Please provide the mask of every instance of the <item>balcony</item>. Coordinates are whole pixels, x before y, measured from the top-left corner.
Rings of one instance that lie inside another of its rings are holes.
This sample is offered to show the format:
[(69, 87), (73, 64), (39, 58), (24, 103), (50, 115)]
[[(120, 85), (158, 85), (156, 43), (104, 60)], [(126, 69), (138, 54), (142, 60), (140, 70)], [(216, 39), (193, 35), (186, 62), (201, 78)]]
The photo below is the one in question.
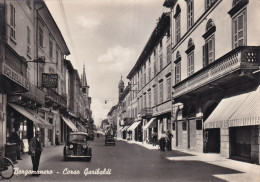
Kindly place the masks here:
[(253, 72), (259, 69), (260, 62), (259, 59), (260, 53), (259, 55), (260, 47), (250, 47), (242, 46), (244, 47), (239, 47), (231, 51), (217, 60), (202, 69), (174, 86), (173, 98), (177, 100), (183, 96), (189, 94), (194, 94), (192, 95), (200, 94), (202, 91), (207, 92), (210, 87), (218, 85), (222, 85), (222, 88), (231, 87), (231, 84), (238, 84), (242, 81), (247, 81), (246, 78), (252, 77), (252, 72)]
[(145, 108), (141, 109), (140, 116), (143, 118), (151, 118), (153, 113), (152, 108), (150, 107)]
[(46, 106), (50, 106), (49, 107), (51, 106), (59, 108), (63, 107), (64, 108), (68, 107), (67, 106), (67, 99), (64, 97), (60, 95), (55, 91), (51, 89), (47, 89), (47, 94), (45, 98), (45, 102)]
[(32, 101), (36, 103), (36, 105), (41, 105), (42, 107), (45, 103), (45, 95), (46, 95), (44, 91), (38, 88), (32, 84), (30, 84), (30, 88), (29, 92), (22, 94), (22, 97), (26, 99), (27, 100), (28, 100)]

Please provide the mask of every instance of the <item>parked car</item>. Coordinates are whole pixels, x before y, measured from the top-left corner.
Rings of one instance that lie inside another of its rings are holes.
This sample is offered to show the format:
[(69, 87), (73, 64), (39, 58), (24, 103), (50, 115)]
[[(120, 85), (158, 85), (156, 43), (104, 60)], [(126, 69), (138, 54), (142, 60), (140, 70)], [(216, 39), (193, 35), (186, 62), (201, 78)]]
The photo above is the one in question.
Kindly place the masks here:
[(67, 138), (67, 141), (64, 147), (64, 159), (65, 161), (69, 159), (70, 158), (79, 158), (86, 159), (89, 161), (91, 161), (92, 155), (92, 150), (91, 146), (89, 146), (87, 141), (91, 138), (89, 136), (87, 133), (83, 132), (73, 132), (69, 134)]
[(107, 135), (109, 134), (105, 135), (105, 146), (110, 145), (115, 145), (115, 140), (114, 135)]

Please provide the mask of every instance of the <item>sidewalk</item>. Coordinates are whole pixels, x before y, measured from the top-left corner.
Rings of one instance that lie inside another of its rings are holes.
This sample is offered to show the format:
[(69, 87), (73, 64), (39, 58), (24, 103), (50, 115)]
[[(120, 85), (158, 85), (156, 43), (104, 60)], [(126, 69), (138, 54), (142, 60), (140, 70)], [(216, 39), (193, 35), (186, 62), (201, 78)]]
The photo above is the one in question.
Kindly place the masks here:
[[(232, 174), (223, 174), (213, 175), (218, 178), (226, 181), (243, 182), (259, 182), (260, 180), (260, 165), (244, 162), (228, 159), (223, 157), (219, 154), (211, 153), (204, 153), (179, 149), (174, 149), (172, 150), (177, 151), (188, 154), (190, 154), (193, 156), (185, 156), (167, 157), (165, 158), (171, 161), (199, 161), (231, 169), (236, 170), (241, 172), (242, 173)], [(142, 146), (150, 150), (158, 150), (158, 146), (153, 146), (150, 144), (134, 141), (130, 141), (117, 138), (117, 140), (125, 141), (125, 142), (133, 144), (137, 144)], [(170, 153), (170, 151), (166, 151), (166, 153)]]

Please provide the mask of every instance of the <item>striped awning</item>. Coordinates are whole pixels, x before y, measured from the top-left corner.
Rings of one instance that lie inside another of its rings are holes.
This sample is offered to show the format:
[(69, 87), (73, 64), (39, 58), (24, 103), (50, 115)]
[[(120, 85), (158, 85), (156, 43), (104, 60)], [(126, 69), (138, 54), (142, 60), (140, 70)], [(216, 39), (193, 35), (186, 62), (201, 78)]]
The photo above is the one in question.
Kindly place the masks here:
[(77, 127), (71, 122), (73, 121), (70, 121), (70, 119), (63, 117), (62, 116), (63, 121), (70, 127), (72, 131), (78, 131)]
[(124, 127), (120, 127), (117, 131), (121, 131)]
[(259, 125), (260, 123), (260, 86), (254, 91), (239, 95), (223, 99), (222, 100), (211, 114), (207, 119), (204, 124), (204, 128), (216, 128), (227, 127), (244, 126)]
[(76, 123), (82, 128), (83, 132), (87, 132), (86, 128), (83, 126), (81, 126), (83, 125), (79, 122)]
[(132, 131), (135, 130), (138, 125), (139, 125), (141, 121), (137, 121), (139, 122), (135, 122), (127, 129)]
[(33, 122), (34, 124), (35, 125), (43, 128), (44, 127), (46, 126), (48, 128), (53, 128), (53, 125), (52, 125), (42, 118), (36, 113), (37, 112), (32, 110), (19, 105), (11, 103), (9, 103), (9, 107), (10, 106), (24, 116)]
[(152, 118), (144, 127), (143, 125), (143, 129), (147, 129), (152, 126), (155, 126), (153, 125), (152, 125), (156, 118)]
[(126, 126), (120, 131), (125, 131), (131, 126)]

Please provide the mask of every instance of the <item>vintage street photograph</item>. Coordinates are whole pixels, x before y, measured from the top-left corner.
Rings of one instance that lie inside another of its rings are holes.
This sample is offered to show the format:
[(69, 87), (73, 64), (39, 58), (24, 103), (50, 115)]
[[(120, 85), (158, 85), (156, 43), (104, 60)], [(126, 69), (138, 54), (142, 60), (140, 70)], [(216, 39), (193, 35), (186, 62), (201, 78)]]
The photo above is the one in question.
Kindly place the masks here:
[(64, 181), (115, 182), (260, 182), (260, 0), (0, 0), (0, 180), (4, 182), (31, 182), (35, 181), (52, 182)]

